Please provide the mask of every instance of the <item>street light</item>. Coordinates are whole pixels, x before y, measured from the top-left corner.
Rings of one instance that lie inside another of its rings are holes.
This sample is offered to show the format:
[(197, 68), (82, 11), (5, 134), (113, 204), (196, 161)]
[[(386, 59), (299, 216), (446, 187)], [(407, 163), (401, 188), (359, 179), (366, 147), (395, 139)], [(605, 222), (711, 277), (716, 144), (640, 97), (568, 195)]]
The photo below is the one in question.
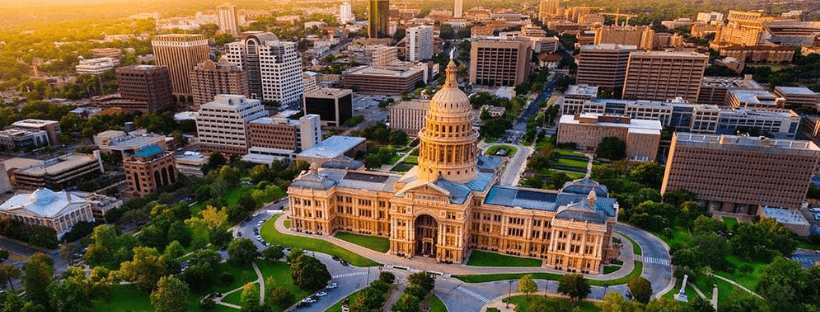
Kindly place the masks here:
[(509, 299), (511, 296), (511, 286), (513, 282), (513, 280), (509, 280), (508, 283), (509, 281), (509, 287), (508, 296), (506, 304), (506, 307), (509, 308)]

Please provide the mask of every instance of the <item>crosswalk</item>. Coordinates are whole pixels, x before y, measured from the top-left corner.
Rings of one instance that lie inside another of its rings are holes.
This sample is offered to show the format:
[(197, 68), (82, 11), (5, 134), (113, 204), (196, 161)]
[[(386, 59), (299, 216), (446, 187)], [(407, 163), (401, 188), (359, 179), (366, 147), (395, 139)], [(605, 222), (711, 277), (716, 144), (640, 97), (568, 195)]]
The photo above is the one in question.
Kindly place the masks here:
[(367, 274), (367, 272), (354, 272), (352, 273), (347, 273), (343, 274), (335, 275), (332, 276), (333, 279), (343, 278), (357, 276), (362, 276)]
[(645, 263), (652, 264), (658, 264), (664, 266), (669, 266), (669, 261), (665, 259), (658, 258), (652, 257), (642, 257), (642, 261)]
[(468, 289), (458, 286), (457, 289), (462, 292), (481, 301), (485, 303), (488, 303), (490, 300), (484, 297), (479, 294), (472, 291)]

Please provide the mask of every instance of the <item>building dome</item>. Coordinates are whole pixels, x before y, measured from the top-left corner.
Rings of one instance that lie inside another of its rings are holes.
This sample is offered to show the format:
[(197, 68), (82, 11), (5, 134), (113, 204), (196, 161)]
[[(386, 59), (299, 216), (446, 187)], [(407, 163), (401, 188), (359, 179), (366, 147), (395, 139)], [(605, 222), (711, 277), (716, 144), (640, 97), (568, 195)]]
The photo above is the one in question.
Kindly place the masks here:
[(56, 196), (54, 192), (48, 189), (44, 188), (40, 188), (31, 194), (29, 198), (34, 203), (40, 205), (44, 205), (48, 204), (52, 202)]
[(458, 88), (456, 76), (457, 74), (457, 68), (452, 59), (446, 69), (446, 81), (444, 87), (439, 91), (435, 93), (430, 102), (429, 111), (434, 112), (448, 114), (471, 114), (472, 107), (466, 94)]

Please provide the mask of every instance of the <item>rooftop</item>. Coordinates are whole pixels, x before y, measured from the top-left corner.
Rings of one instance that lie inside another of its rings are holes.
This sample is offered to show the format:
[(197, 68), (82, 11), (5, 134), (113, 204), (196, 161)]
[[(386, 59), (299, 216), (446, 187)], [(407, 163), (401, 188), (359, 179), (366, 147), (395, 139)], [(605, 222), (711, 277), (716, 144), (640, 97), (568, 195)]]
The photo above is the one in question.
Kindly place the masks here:
[[(659, 134), (662, 129), (662, 126), (659, 120), (638, 119), (630, 118), (626, 116), (604, 114), (592, 113), (582, 113), (578, 115), (581, 118), (576, 119), (576, 115), (562, 115), (559, 121), (559, 124), (593, 124), (601, 126), (616, 127), (622, 127), (629, 128), (629, 131), (637, 131), (641, 129), (654, 132)], [(601, 121), (601, 118), (611, 119), (614, 121)], [(594, 120), (596, 122), (588, 122)]]
[(605, 44), (591, 45), (585, 45), (581, 46), (581, 51), (588, 50), (637, 50), (637, 46), (633, 45), (626, 45), (606, 43)]
[(0, 210), (8, 211), (9, 210), (24, 209), (39, 216), (50, 218), (56, 216), (67, 207), (71, 205), (82, 205), (89, 202), (82, 197), (77, 195), (72, 192), (65, 191), (55, 192), (45, 188), (41, 188), (30, 194), (16, 194), (7, 201), (0, 205)]
[(799, 95), (812, 96), (816, 96), (819, 94), (812, 91), (812, 90), (805, 87), (794, 87), (778, 86), (774, 88), (776, 89), (774, 90), (780, 90), (783, 94), (788, 95)]
[(142, 146), (166, 139), (163, 136), (155, 134), (137, 134), (135, 135), (129, 135), (116, 137), (112, 139), (108, 142), (108, 146), (113, 147)]
[(320, 88), (310, 92), (305, 93), (305, 97), (331, 97), (336, 98), (344, 96), (352, 93), (351, 89), (327, 88)]
[(740, 78), (742, 77), (724, 77), (704, 76), (701, 82), (701, 86), (717, 87), (732, 88), (755, 89), (764, 89), (760, 84), (748, 77)]
[(156, 145), (152, 144), (153, 145), (148, 145), (143, 147), (139, 150), (132, 154), (128, 154), (130, 155), (138, 157), (148, 157), (156, 155), (164, 152), (166, 151), (162, 148)]
[(756, 137), (729, 135), (710, 135), (676, 132), (674, 136), (679, 144), (683, 144), (693, 146), (697, 145), (705, 147), (730, 149), (735, 150), (740, 150), (757, 151), (773, 153), (798, 153), (820, 157), (820, 147), (810, 141), (789, 140), (779, 139), (772, 139), (765, 137)]
[(762, 105), (778, 106), (777, 100), (781, 98), (768, 91), (764, 90), (729, 90), (729, 93), (742, 103), (748, 103)]
[(394, 108), (403, 108), (422, 109), (426, 110), (429, 108), (430, 100), (413, 99), (409, 101), (401, 101), (393, 106), (391, 107)]
[(784, 224), (799, 225), (808, 226), (809, 224), (806, 219), (800, 211), (764, 206), (762, 209), (766, 217), (772, 218), (776, 219), (778, 223)]
[(298, 121), (285, 118), (281, 117), (266, 117), (262, 118), (259, 118), (249, 122), (252, 124), (273, 124), (294, 125), (298, 125), (299, 123)]
[(207, 103), (202, 105), (201, 107), (216, 108), (221, 109), (228, 108), (235, 109), (240, 106), (256, 104), (260, 103), (260, 100), (254, 99), (249, 99), (242, 95), (221, 94), (216, 96), (215, 96), (213, 101)]
[(42, 127), (48, 125), (54, 124), (58, 124), (58, 121), (47, 120), (33, 119), (23, 119), (25, 120), (20, 120), (13, 123), (13, 126), (20, 127)]
[(630, 57), (636, 56), (657, 57), (664, 57), (687, 58), (697, 58), (708, 59), (708, 55), (700, 53), (695, 52), (679, 51), (636, 51), (631, 53), (630, 52)]
[(599, 88), (598, 86), (589, 85), (585, 84), (580, 84), (576, 85), (570, 85), (565, 93), (565, 96), (595, 98), (597, 97)]
[[(6, 162), (13, 161), (13, 163), (23, 163), (28, 162), (29, 166), (23, 166), (17, 167), (19, 172), (31, 175), (55, 174), (67, 171), (87, 164), (91, 162), (98, 162), (99, 160), (98, 156), (93, 154), (69, 154), (44, 161), (38, 160), (18, 159), (20, 158), (11, 159)], [(10, 168), (7, 164), (7, 170)]]
[(363, 75), (372, 76), (393, 77), (404, 78), (409, 77), (422, 71), (422, 69), (414, 67), (409, 67), (405, 69), (401, 70), (380, 69), (369, 66), (360, 66), (353, 68), (349, 69), (344, 72), (343, 75)]
[(365, 142), (365, 138), (361, 137), (340, 136), (335, 135), (324, 140), (315, 146), (298, 154), (298, 157), (305, 157), (331, 159), (336, 158), (355, 147)]

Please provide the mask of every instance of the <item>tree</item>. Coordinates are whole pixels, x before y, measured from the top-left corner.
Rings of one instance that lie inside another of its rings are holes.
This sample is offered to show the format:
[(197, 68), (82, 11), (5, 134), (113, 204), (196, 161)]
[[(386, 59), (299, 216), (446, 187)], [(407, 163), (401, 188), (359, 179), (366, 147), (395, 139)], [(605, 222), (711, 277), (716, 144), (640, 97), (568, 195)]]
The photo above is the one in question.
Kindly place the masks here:
[(292, 248), (291, 250), (286, 257), (286, 261), (290, 263), (292, 263), (300, 256), (304, 254), (304, 252), (302, 249), (298, 248)]
[(262, 257), (266, 260), (270, 262), (278, 261), (284, 257), (284, 247), (280, 245), (277, 245), (266, 249), (262, 251)]
[(167, 237), (165, 232), (160, 228), (152, 224), (145, 227), (140, 231), (139, 238), (140, 241), (143, 246), (152, 247), (158, 250), (164, 250), (164, 248), (167, 244)]
[[(266, 302), (271, 310), (274, 310), (274, 307), (280, 309), (278, 310), (283, 310), (290, 306), (294, 302), (295, 298), (293, 294), (290, 291), (283, 287), (278, 287), (274, 288), (270, 288), (266, 298)], [(275, 284), (275, 283), (272, 277), (268, 277), (268, 280), (266, 280), (266, 284), (271, 286)]]
[(47, 288), (52, 278), (54, 272), (53, 261), (50, 257), (44, 254), (37, 252), (30, 257), (28, 262), (23, 267), (24, 274), (22, 283), (26, 290), (26, 298), (36, 304), (41, 304), (47, 307), (49, 304), (49, 297)]
[(425, 293), (429, 293), (433, 289), (435, 284), (435, 280), (433, 276), (431, 276), (428, 272), (424, 271), (423, 272), (419, 272), (412, 274), (407, 277), (408, 281), (411, 285), (418, 285), (422, 287), (425, 291)]
[(177, 278), (171, 275), (171, 276), (162, 276), (157, 283), (157, 288), (150, 295), (151, 304), (157, 312), (181, 312), (188, 311), (188, 300), (189, 290), (187, 285)]
[(243, 289), (241, 295), (241, 303), (242, 311), (252, 311), (260, 306), (260, 291), (257, 284), (248, 283), (243, 286)]
[(325, 265), (315, 258), (304, 254), (302, 254), (291, 263), (291, 276), (294, 283), (301, 288), (307, 290), (318, 290), (325, 286), (330, 281), (331, 277)]
[(651, 188), (660, 189), (664, 174), (664, 170), (663, 166), (656, 162), (645, 162), (638, 165), (633, 169), (629, 173), (630, 177), (643, 184)]
[(651, 300), (652, 292), (651, 282), (645, 278), (638, 276), (636, 276), (628, 280), (627, 284), (629, 289), (629, 294), (632, 300), (645, 304)]
[(62, 276), (62, 280), (53, 282), (47, 287), (48, 293), (50, 297), (50, 306), (54, 311), (65, 312), (78, 312), (91, 311), (93, 306), (92, 302), (92, 298), (94, 287), (86, 278), (82, 269), (78, 267), (70, 267)]
[(356, 299), (350, 311), (371, 311), (380, 308), (384, 303), (385, 299), (384, 292), (381, 291), (373, 287), (367, 287), (362, 289), (359, 295)]
[(519, 280), (518, 288), (519, 292), (525, 293), (528, 296), (533, 293), (537, 291), (537, 285), (530, 274), (529, 274), (522, 276)]
[(601, 141), (597, 146), (596, 151), (596, 156), (599, 158), (603, 158), (613, 160), (620, 160), (626, 158), (626, 145), (624, 141), (619, 138), (615, 137), (604, 137)]
[(427, 294), (427, 291), (419, 285), (412, 284), (406, 287), (404, 292), (405, 294), (409, 294), (417, 297), (421, 299), (425, 298)]
[(16, 266), (9, 264), (2, 264), (0, 267), (0, 279), (4, 284), (8, 284), (12, 289), (13, 292), (16, 291), (13, 284), (13, 280), (21, 278), (21, 271)]
[(160, 256), (159, 252), (156, 249), (148, 247), (135, 247), (133, 259), (122, 263), (117, 274), (123, 279), (134, 283), (139, 288), (146, 291), (154, 289), (157, 285), (157, 281), (167, 273), (167, 266), (165, 262), (165, 258)]
[(168, 259), (176, 259), (184, 255), (185, 253), (184, 247), (182, 247), (182, 245), (177, 241), (175, 240), (170, 242), (166, 248), (165, 247), (164, 255), (166, 255)]
[(691, 307), (693, 308), (694, 312), (715, 312), (715, 310), (710, 302), (705, 299), (700, 297), (701, 296), (695, 296), (690, 302)]
[(379, 280), (380, 280), (387, 284), (392, 284), (395, 280), (395, 276), (394, 274), (390, 272), (384, 271), (379, 274)]
[(393, 305), (391, 310), (395, 312), (418, 312), (420, 307), (420, 300), (418, 297), (407, 294), (403, 294), (395, 304)]
[(616, 292), (608, 292), (602, 301), (595, 304), (603, 312), (622, 312), (637, 311), (633, 307), (633, 303), (625, 301), (623, 297), (620, 293)]
[(787, 259), (783, 257), (777, 257), (772, 263), (762, 269), (760, 275), (756, 290), (762, 296), (767, 299), (766, 303), (770, 307), (772, 311), (796, 311), (802, 300), (798, 298), (803, 291), (805, 286), (804, 281), (806, 278), (805, 273), (798, 262)]
[(250, 239), (244, 238), (240, 238), (232, 240), (228, 247), (229, 260), (232, 264), (239, 265), (246, 265), (250, 263), (257, 257), (258, 253), (254, 244)]
[(574, 304), (577, 300), (581, 300), (585, 298), (591, 292), (591, 288), (586, 279), (580, 274), (566, 274), (568, 275), (563, 275), (559, 282), (559, 285), (557, 291), (561, 293), (570, 297), (570, 302)]

